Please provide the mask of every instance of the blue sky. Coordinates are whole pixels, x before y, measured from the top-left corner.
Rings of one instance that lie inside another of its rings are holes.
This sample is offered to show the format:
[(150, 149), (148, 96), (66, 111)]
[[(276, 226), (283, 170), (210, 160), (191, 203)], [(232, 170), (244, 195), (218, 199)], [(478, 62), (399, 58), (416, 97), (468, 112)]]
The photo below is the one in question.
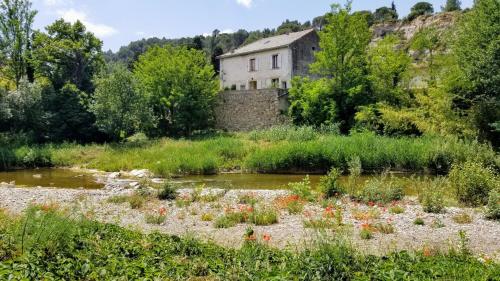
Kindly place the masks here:
[[(209, 33), (216, 28), (224, 32), (230, 32), (242, 28), (250, 31), (265, 28), (275, 28), (286, 19), (304, 21), (309, 20), (330, 10), (330, 4), (336, 0), (185, 0), (181, 1), (173, 0), (32, 0), (35, 8), (39, 12), (35, 21), (35, 27), (41, 29), (61, 17), (69, 21), (82, 20), (88, 28), (104, 41), (104, 49), (111, 49), (115, 51), (122, 45), (126, 45), (131, 41), (151, 37), (157, 37), (176, 38)], [(374, 10), (381, 6), (387, 6), (391, 5), (391, 0), (353, 0), (353, 10)], [(406, 15), (417, 0), (395, 0), (400, 17)], [(446, 0), (430, 0), (437, 12)], [(462, 0), (462, 7), (471, 7), (473, 0)]]

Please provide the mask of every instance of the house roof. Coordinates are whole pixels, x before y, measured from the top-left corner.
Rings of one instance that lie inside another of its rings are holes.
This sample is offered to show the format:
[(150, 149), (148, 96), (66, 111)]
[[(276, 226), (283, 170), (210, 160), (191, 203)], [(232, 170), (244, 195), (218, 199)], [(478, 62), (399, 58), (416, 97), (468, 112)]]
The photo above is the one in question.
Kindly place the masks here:
[(264, 38), (250, 44), (244, 46), (222, 55), (217, 58), (226, 58), (238, 56), (269, 50), (275, 49), (288, 46), (305, 36), (316, 30), (312, 29), (309, 29), (303, 31), (285, 34), (272, 37)]

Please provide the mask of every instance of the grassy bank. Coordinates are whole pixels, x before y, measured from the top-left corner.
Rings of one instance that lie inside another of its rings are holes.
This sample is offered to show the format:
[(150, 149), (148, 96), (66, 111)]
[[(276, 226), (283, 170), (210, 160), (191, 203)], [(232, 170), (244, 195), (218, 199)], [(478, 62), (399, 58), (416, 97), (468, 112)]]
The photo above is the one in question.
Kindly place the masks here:
[(272, 249), (260, 242), (248, 242), (240, 249), (229, 249), (192, 239), (175, 237), (159, 234), (146, 234), (74, 217), (70, 214), (63, 214), (49, 205), (29, 209), (26, 216), (12, 217), (0, 211), (0, 280), (7, 280), (139, 280), (345, 280), (497, 280), (500, 275), (500, 266), (492, 261), (480, 261), (468, 253), (465, 238), (460, 249), (447, 253), (427, 252), (397, 252), (381, 257), (363, 255), (344, 242), (323, 240), (301, 252)]
[(213, 174), (225, 169), (243, 169), (248, 171), (269, 173), (298, 171), (307, 172), (325, 172), (332, 167), (344, 169), (353, 158), (359, 157), (364, 171), (380, 171), (385, 169), (406, 170), (414, 172), (430, 172), (447, 173), (452, 164), (468, 160), (475, 160), (497, 168), (500, 167), (500, 157), (489, 147), (475, 142), (441, 138), (394, 138), (365, 134), (356, 134), (349, 137), (303, 130), (296, 130), (291, 132), (258, 132), (225, 136), (219, 136), (198, 140), (184, 140), (162, 139), (133, 144), (79, 145), (74, 144), (50, 145), (35, 147), (8, 147), (0, 148), (0, 168), (42, 166), (68, 166), (77, 165), (109, 171), (140, 169), (146, 168), (162, 176), (177, 174)]

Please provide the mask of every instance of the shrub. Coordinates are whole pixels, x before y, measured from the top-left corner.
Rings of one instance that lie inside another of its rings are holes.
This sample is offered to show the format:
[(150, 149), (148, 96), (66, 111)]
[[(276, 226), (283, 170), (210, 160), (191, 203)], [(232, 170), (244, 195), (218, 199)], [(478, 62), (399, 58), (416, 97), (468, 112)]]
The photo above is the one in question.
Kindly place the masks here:
[(401, 207), (403, 206), (398, 205), (394, 205), (389, 208), (389, 212), (392, 214), (401, 214), (405, 212), (405, 208)]
[(363, 210), (357, 209), (356, 208), (352, 210), (352, 214), (353, 218), (359, 221), (365, 221), (369, 220), (376, 219), (380, 218), (380, 210), (377, 208), (371, 208), (367, 210)]
[(177, 197), (177, 192), (175, 187), (171, 182), (167, 181), (166, 181), (159, 190), (157, 195), (158, 199), (163, 200), (175, 200)]
[(379, 232), (385, 234), (392, 234), (396, 231), (395, 230), (394, 226), (390, 223), (379, 222), (374, 225), (374, 228)]
[(481, 163), (474, 162), (469, 161), (462, 164), (453, 165), (449, 175), (450, 182), (457, 195), (459, 201), (465, 205), (474, 207), (484, 205), (488, 203), (488, 195), (491, 190), (500, 185), (500, 180), (491, 168), (484, 167)]
[(434, 218), (431, 224), (431, 228), (440, 228), (445, 227), (445, 225), (439, 218), (435, 218), (435, 220)]
[(444, 190), (442, 187), (446, 184), (446, 179), (439, 178), (430, 182), (428, 186), (420, 193), (419, 197), (419, 201), (422, 205), (425, 212), (430, 213), (439, 213), (443, 212), (444, 208), (444, 198), (443, 194)]
[(373, 231), (368, 228), (362, 228), (360, 232), (360, 238), (364, 240), (369, 240), (373, 238)]
[(160, 208), (158, 212), (159, 213), (150, 213), (145, 215), (145, 217), (146, 223), (151, 224), (161, 225), (162, 224), (165, 222), (167, 217), (166, 212), (167, 212), (165, 208)]
[(304, 200), (302, 200), (299, 196), (295, 195), (288, 195), (290, 196), (285, 196), (277, 198), (274, 203), (280, 209), (286, 209), (289, 213), (290, 214), (298, 214), (302, 212), (304, 208)]
[(307, 200), (311, 200), (313, 199), (313, 195), (309, 176), (307, 176), (300, 182), (293, 182), (288, 184), (288, 185), (291, 190), (293, 194), (299, 196), (299, 197)]
[(204, 213), (203, 215), (202, 213), (201, 220), (205, 222), (212, 221), (213, 221), (214, 217), (212, 213)]
[(129, 205), (130, 204), (131, 209), (138, 209), (142, 208), (142, 207), (146, 201), (146, 200), (143, 196), (136, 194), (132, 195), (128, 198)]
[(339, 225), (334, 219), (330, 218), (326, 218), (322, 217), (324, 218), (313, 218), (304, 220), (304, 228), (321, 229), (335, 229), (340, 226)]
[(238, 196), (239, 202), (240, 204), (244, 204), (253, 206), (259, 202), (260, 200), (256, 194), (252, 193), (246, 193)]
[(489, 197), (488, 205), (487, 206), (486, 217), (490, 219), (499, 220), (500, 218), (500, 189), (495, 189), (490, 192)]
[(130, 196), (122, 195), (115, 195), (117, 196), (112, 196), (107, 199), (108, 204), (109, 203), (116, 204), (120, 204), (128, 202), (128, 200)]
[(425, 225), (425, 221), (420, 217), (418, 217), (414, 220), (414, 224), (420, 226), (421, 226)]
[(338, 169), (334, 168), (333, 167), (328, 174), (320, 179), (320, 189), (323, 194), (327, 198), (335, 197), (345, 193), (344, 189), (339, 185), (338, 178), (339, 178), (341, 173)]
[(472, 223), (473, 219), (472, 218), (469, 214), (465, 212), (460, 212), (462, 213), (457, 214), (452, 217), (453, 221), (458, 224), (468, 224)]
[(403, 199), (404, 195), (403, 187), (399, 185), (399, 184), (392, 180), (387, 181), (383, 175), (381, 178), (376, 178), (368, 181), (363, 189), (356, 199), (357, 199), (365, 203), (378, 203), (385, 204)]
[(274, 208), (268, 207), (262, 207), (255, 210), (255, 211), (250, 214), (250, 221), (256, 225), (265, 226), (274, 224), (278, 222), (278, 213)]

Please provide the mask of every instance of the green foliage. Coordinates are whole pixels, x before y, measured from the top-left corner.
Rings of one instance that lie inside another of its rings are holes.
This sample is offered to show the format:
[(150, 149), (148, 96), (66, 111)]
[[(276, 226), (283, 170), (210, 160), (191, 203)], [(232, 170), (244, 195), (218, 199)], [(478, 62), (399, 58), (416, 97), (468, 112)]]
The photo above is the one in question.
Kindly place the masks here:
[(308, 141), (316, 139), (319, 137), (319, 132), (310, 126), (304, 126), (300, 127), (285, 125), (275, 126), (265, 130), (258, 130), (250, 132), (248, 136), (249, 139), (255, 141), (263, 140), (269, 142), (273, 142), (286, 140), (291, 141)]
[(148, 131), (154, 122), (148, 105), (146, 96), (139, 92), (136, 81), (132, 73), (123, 66), (119, 65), (111, 66), (110, 72), (102, 75), (95, 80), (96, 88), (93, 101), (90, 107), (96, 118), (96, 124), (99, 129), (109, 135), (115, 140), (120, 140), (141, 131)]
[(318, 125), (324, 123), (329, 124), (341, 121), (342, 130), (346, 132), (352, 125), (356, 107), (367, 102), (366, 94), (367, 86), (366, 72), (367, 68), (366, 53), (371, 36), (365, 15), (357, 14), (351, 14), (350, 2), (343, 9), (338, 5), (332, 5), (332, 12), (326, 15), (326, 24), (319, 33), (321, 50), (316, 53), (316, 60), (310, 67), (312, 73), (325, 78), (314, 81), (295, 79), (292, 84), (295, 89), (291, 90), (290, 99), (292, 104), (289, 112), (296, 124)]
[(278, 223), (278, 219), (279, 215), (276, 209), (269, 207), (265, 206), (256, 208), (253, 212), (250, 213), (249, 217), (249, 221), (258, 226), (266, 226)]
[(177, 197), (177, 191), (175, 187), (171, 182), (167, 180), (162, 186), (158, 192), (157, 197), (161, 200), (175, 200)]
[(215, 78), (215, 72), (202, 51), (184, 48), (177, 48), (170, 46), (162, 47), (153, 47), (140, 57), (134, 68), (134, 73), (139, 83), (141, 90), (145, 92), (153, 109), (154, 115), (158, 122), (157, 127), (159, 135), (171, 134), (190, 135), (195, 131), (209, 128), (213, 122), (213, 106), (218, 88), (218, 84)]
[(72, 24), (61, 19), (46, 27), (47, 33), (37, 32), (33, 43), (33, 61), (38, 75), (49, 79), (53, 87), (57, 91), (69, 84), (75, 85), (77, 89), (88, 94), (92, 94), (94, 87), (92, 80), (95, 74), (100, 70), (103, 65), (102, 49), (102, 42), (93, 34), (87, 31), (85, 26), (79, 21)]
[(490, 191), (500, 186), (500, 179), (491, 168), (487, 167), (480, 163), (472, 161), (468, 161), (460, 164), (454, 164), (449, 175), (449, 179), (452, 187), (456, 193), (458, 200), (462, 203), (468, 206), (481, 206), (487, 204)]
[(377, 178), (367, 181), (363, 189), (357, 194), (353, 197), (365, 203), (369, 203), (374, 204), (376, 203), (385, 204), (403, 199), (404, 195), (403, 188), (399, 184), (392, 180), (387, 181), (384, 175), (379, 178)]
[(472, 220), (472, 216), (465, 212), (460, 212), (452, 217), (453, 221), (458, 224), (468, 224), (472, 223), (473, 219)]
[(332, 168), (328, 174), (320, 179), (320, 189), (324, 196), (328, 198), (341, 195), (345, 193), (345, 191), (343, 187), (339, 184), (338, 180), (341, 174), (340, 170), (336, 169), (337, 168)]
[(445, 6), (443, 7), (441, 7), (443, 12), (447, 12), (460, 11), (461, 9), (461, 1), (459, 0), (447, 0)]
[(418, 217), (414, 220), (413, 224), (414, 222), (414, 225), (423, 226), (425, 225), (425, 221), (420, 217)]
[(487, 206), (486, 217), (490, 219), (496, 220), (500, 220), (500, 190), (497, 186), (497, 188), (492, 190), (489, 195), (488, 204)]
[(392, 22), (397, 20), (399, 16), (398, 15), (397, 11), (394, 10), (388, 7), (381, 7), (377, 9), (376, 9), (374, 13), (373, 14), (373, 19), (375, 23), (379, 23)]
[(410, 13), (407, 17), (406, 19), (407, 21), (411, 21), (418, 17), (418, 16), (425, 15), (429, 15), (434, 13), (434, 10), (433, 5), (427, 2), (418, 2), (411, 8)]
[(307, 176), (300, 182), (290, 182), (288, 185), (289, 189), (291, 190), (293, 194), (298, 196), (298, 197), (306, 200), (310, 200), (314, 199), (313, 196), (311, 184), (309, 176)]
[[(21, 237), (10, 231), (1, 231), (0, 242), (15, 241), (16, 249), (14, 258), (0, 259), (0, 280), (19, 279), (42, 280), (48, 276), (54, 279), (81, 280), (100, 280), (124, 278), (128, 280), (146, 279), (185, 280), (191, 279), (254, 280), (284, 279), (301, 280), (348, 280), (355, 279), (361, 275), (384, 281), (390, 275), (392, 279), (433, 280), (445, 277), (454, 280), (494, 280), (498, 274), (500, 267), (497, 263), (483, 263), (469, 254), (439, 253), (432, 256), (425, 256), (420, 253), (398, 252), (390, 253), (382, 257), (363, 255), (346, 243), (335, 240), (324, 240), (299, 251), (279, 250), (257, 243), (246, 243), (241, 249), (229, 249), (213, 244), (176, 236), (169, 236), (157, 233), (144, 234), (111, 225), (88, 221), (68, 220), (71, 226), (64, 233), (69, 239), (56, 235), (46, 237), (45, 243), (57, 243), (56, 251), (47, 251), (42, 247), (36, 247), (21, 257), (17, 251)], [(8, 220), (6, 224), (0, 224), (0, 229), (22, 229), (17, 222)], [(50, 225), (44, 224), (46, 229), (58, 229), (50, 220)], [(24, 222), (24, 217), (17, 221)]]
[(0, 77), (6, 76), (14, 81), (17, 88), (19, 87), (22, 78), (28, 76), (32, 82), (33, 77), (32, 68), (30, 64), (31, 49), (30, 47), (33, 34), (33, 24), (35, 16), (38, 13), (32, 9), (32, 3), (28, 0), (5, 0), (0, 2)]
[(369, 240), (373, 238), (373, 233), (370, 229), (364, 228), (360, 231), (360, 238), (364, 240)]
[(444, 204), (444, 193), (446, 188), (448, 184), (447, 180), (444, 178), (437, 178), (428, 183), (428, 185), (421, 192), (419, 196), (419, 201), (423, 207), (424, 212), (431, 213), (442, 213), (445, 207)]
[(497, 145), (500, 138), (500, 133), (492, 129), (492, 124), (500, 120), (500, 108), (499, 104), (500, 90), (500, 39), (500, 2), (496, 0), (476, 0), (472, 10), (464, 15), (459, 22), (452, 50), (456, 56), (461, 75), (454, 88), (461, 99), (460, 107), (470, 108), (481, 137), (492, 142)]

